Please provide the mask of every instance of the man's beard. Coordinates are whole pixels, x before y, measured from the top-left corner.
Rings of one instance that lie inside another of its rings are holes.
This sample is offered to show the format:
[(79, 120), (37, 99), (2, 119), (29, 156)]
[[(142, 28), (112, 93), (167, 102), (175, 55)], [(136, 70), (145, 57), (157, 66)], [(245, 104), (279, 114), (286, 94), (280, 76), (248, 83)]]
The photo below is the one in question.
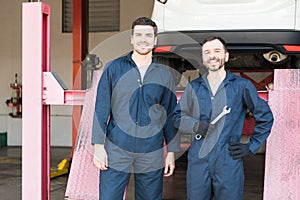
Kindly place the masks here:
[(220, 67), (210, 66), (208, 69), (211, 71), (217, 71), (223, 68), (224, 66), (224, 64), (220, 65), (218, 66)]
[(152, 50), (153, 49), (147, 49), (147, 51), (140, 51), (139, 49), (135, 49), (136, 52), (140, 55), (145, 55), (149, 54)]
[(207, 68), (211, 71), (217, 71), (221, 69), (225, 66), (225, 60), (218, 59), (219, 63), (220, 63), (218, 67), (216, 65), (210, 66)]

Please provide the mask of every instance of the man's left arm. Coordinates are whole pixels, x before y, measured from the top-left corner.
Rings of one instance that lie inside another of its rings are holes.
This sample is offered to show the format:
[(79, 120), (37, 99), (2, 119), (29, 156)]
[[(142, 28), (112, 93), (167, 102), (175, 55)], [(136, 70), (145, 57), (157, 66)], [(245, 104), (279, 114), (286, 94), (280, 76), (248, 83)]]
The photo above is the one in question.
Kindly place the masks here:
[(246, 85), (243, 89), (243, 101), (246, 105), (249, 110), (253, 113), (253, 117), (255, 118), (256, 122), (254, 127), (254, 131), (250, 137), (250, 141), (246, 144), (241, 143), (237, 142), (233, 142), (229, 143), (229, 147), (230, 155), (235, 159), (239, 159), (248, 156), (254, 155), (262, 145), (270, 134), (273, 123), (273, 115), (267, 103), (258, 96), (258, 92), (250, 81), (247, 81)]
[(175, 153), (173, 152), (177, 152), (180, 151), (180, 145), (179, 134), (177, 134), (178, 130), (173, 126), (172, 119), (172, 115), (177, 103), (176, 90), (175, 85), (171, 82), (169, 86), (165, 88), (164, 96), (163, 96), (161, 104), (165, 108), (167, 116), (167, 118), (163, 128), (163, 131), (166, 144), (167, 153), (166, 157), (165, 162), (164, 176), (167, 177), (172, 175), (175, 169)]
[(255, 154), (265, 141), (269, 135), (270, 134), (274, 119), (273, 116), (272, 112), (269, 106), (266, 101), (260, 98), (256, 89), (250, 81), (246, 84), (246, 86), (244, 92), (244, 98), (243, 96), (244, 101), (248, 108), (252, 113), (256, 121), (253, 132), (251, 135), (250, 140), (248, 144), (250, 151), (254, 154)]
[(163, 127), (163, 131), (166, 144), (167, 144), (167, 152), (176, 152), (180, 151), (179, 138), (179, 134), (177, 134), (178, 130), (175, 127), (172, 122), (172, 115), (177, 103), (177, 99), (176, 94), (175, 85), (172, 87), (165, 88), (165, 92), (161, 102), (161, 105), (165, 108), (167, 116), (166, 122), (165, 123)]

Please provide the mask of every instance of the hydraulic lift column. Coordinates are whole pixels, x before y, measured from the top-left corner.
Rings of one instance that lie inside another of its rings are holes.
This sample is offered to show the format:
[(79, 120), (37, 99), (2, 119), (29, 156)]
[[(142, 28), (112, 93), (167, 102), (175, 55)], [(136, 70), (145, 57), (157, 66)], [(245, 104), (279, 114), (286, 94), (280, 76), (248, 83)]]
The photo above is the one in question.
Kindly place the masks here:
[(43, 71), (50, 71), (49, 55), (50, 51), (49, 45), (50, 35), (50, 6), (40, 2), (34, 2), (32, 3), (23, 3), (22, 30), (22, 52), (23, 94), (22, 98), (23, 108), (22, 131), (22, 200), (43, 200), (50, 199), (50, 180), (49, 175), (50, 169), (49, 165), (50, 161), (49, 151), (50, 145), (49, 131), (50, 127), (50, 105), (43, 105)]
[(22, 133), (22, 200), (50, 200), (50, 105), (82, 105), (85, 97), (85, 91), (81, 90), (68, 90), (58, 76), (50, 71), (50, 6), (41, 2), (22, 3), (22, 9), (23, 13), (22, 18), (22, 57), (23, 89), (22, 102), (23, 106)]

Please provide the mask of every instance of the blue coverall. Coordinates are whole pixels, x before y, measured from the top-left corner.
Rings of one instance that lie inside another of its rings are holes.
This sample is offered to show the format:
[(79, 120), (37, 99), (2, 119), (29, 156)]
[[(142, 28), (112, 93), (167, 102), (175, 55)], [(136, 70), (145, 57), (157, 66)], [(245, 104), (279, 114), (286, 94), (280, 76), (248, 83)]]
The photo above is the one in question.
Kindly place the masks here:
[(270, 133), (273, 122), (273, 115), (267, 103), (259, 97), (256, 89), (250, 81), (226, 71), (226, 76), (214, 95), (212, 93), (207, 80), (207, 73), (191, 82), (185, 90), (178, 105), (177, 105), (173, 115), (173, 121), (174, 125), (181, 132), (186, 133), (195, 134), (195, 124), (199, 121), (211, 121), (220, 113), (226, 104), (232, 111), (219, 120), (212, 132), (199, 140), (194, 139), (189, 150), (188, 155), (187, 184), (187, 195), (189, 200), (211, 200), (214, 195), (214, 200), (242, 200), (243, 196), (244, 180), (244, 173), (242, 159), (234, 160), (230, 155), (228, 142), (240, 142), (245, 117), (247, 109), (251, 111), (256, 121), (253, 133), (248, 144), (251, 152), (255, 154), (264, 142)]
[(123, 199), (124, 191), (132, 171), (134, 172), (135, 188), (135, 199), (152, 200), (157, 200), (162, 199), (162, 184), (164, 161), (163, 151), (164, 141), (167, 143), (167, 152), (174, 152), (179, 150), (179, 142), (176, 138), (177, 130), (172, 123), (172, 114), (177, 102), (173, 78), (170, 72), (167, 68), (154, 62), (149, 66), (142, 81), (140, 73), (135, 63), (131, 58), (132, 52), (125, 56), (115, 59), (106, 66), (98, 84), (92, 135), (92, 144), (104, 144), (108, 157), (108, 170), (101, 171), (100, 176), (100, 200), (119, 200)]

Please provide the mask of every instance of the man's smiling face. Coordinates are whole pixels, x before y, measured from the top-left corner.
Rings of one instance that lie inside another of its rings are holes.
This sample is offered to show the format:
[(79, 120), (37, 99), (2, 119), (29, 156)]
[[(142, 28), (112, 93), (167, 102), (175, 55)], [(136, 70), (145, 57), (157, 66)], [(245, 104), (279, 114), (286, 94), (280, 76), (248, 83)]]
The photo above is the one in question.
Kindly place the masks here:
[(151, 52), (153, 48), (156, 43), (157, 38), (155, 36), (153, 27), (149, 25), (136, 25), (134, 28), (131, 38), (131, 43), (133, 46), (134, 51), (141, 55), (145, 55)]
[(225, 49), (223, 45), (219, 40), (215, 39), (216, 40), (209, 41), (202, 45), (202, 57), (203, 63), (206, 68), (211, 71), (217, 71), (223, 67), (224, 67), (225, 63), (226, 62), (227, 62), (229, 57), (229, 53), (225, 51)]

